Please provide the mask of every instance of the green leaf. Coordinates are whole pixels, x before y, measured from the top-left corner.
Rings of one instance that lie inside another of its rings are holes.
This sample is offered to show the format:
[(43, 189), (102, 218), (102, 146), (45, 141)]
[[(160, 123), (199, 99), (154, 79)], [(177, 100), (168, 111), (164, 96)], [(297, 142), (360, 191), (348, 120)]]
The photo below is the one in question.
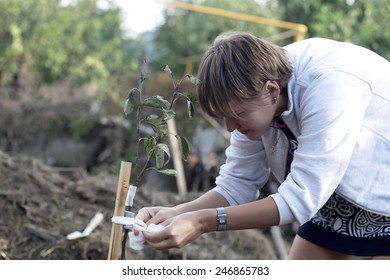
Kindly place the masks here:
[(169, 134), (168, 129), (168, 125), (165, 123), (153, 128), (156, 133), (158, 134), (161, 139), (164, 138), (166, 138)]
[(183, 92), (185, 93), (180, 93), (179, 97), (182, 99), (184, 99), (188, 101), (193, 101), (193, 102), (197, 101), (196, 96), (194, 93), (190, 92)]
[[(160, 169), (168, 163), (170, 159), (170, 152), (169, 148), (166, 144), (162, 143), (158, 143), (155, 150), (156, 165), (157, 169)], [(168, 157), (167, 161), (164, 162), (165, 155), (165, 153)]]
[(155, 114), (152, 114), (146, 117), (146, 121), (151, 125), (155, 127), (157, 127), (161, 125), (166, 124), (166, 121), (162, 118), (159, 116)]
[(167, 65), (166, 64), (163, 68), (163, 71), (168, 74), (172, 79), (173, 77), (173, 75), (171, 70), (169, 66)]
[(188, 74), (186, 76), (190, 79), (191, 83), (192, 83), (197, 86), (201, 83), (201, 80), (192, 75)]
[(188, 159), (189, 151), (189, 146), (187, 141), (184, 137), (177, 135), (176, 134), (177, 141), (178, 139), (179, 147), (180, 149), (184, 160), (186, 160)]
[(170, 155), (170, 151), (168, 145), (163, 143), (158, 143), (156, 149), (158, 149), (164, 151), (165, 154), (167, 154), (168, 158), (169, 161)]
[(136, 105), (136, 94), (137, 89), (135, 88), (134, 88), (129, 91), (129, 92), (126, 99), (124, 109), (124, 113), (126, 117), (133, 111)]
[(161, 110), (168, 110), (170, 107), (170, 103), (161, 96), (157, 95), (144, 99), (141, 104), (143, 106), (155, 108)]
[(154, 152), (154, 155), (156, 163), (156, 168), (159, 170), (163, 168), (164, 164), (164, 151), (160, 149), (156, 148)]
[(150, 115), (146, 118), (146, 122), (150, 124), (153, 130), (160, 138), (161, 139), (166, 138), (168, 135), (168, 130), (167, 121), (163, 118), (157, 115), (153, 114), (151, 115)]
[(160, 173), (171, 176), (175, 176), (177, 175), (177, 171), (173, 169), (158, 169), (160, 170), (156, 170)]
[[(167, 119), (169, 119), (170, 118), (166, 117), (163, 118), (155, 114), (151, 114), (153, 115), (149, 115), (146, 119), (147, 123), (148, 123), (152, 126), (153, 130), (156, 134), (160, 136), (160, 138), (164, 138), (168, 136), (168, 132)], [(173, 116), (169, 117), (172, 118), (172, 117)]]
[(144, 145), (145, 150), (149, 156), (151, 155), (154, 149), (155, 144), (155, 140), (152, 136), (148, 136), (143, 139)]
[(163, 109), (164, 116), (164, 120), (167, 121), (170, 119), (174, 118), (175, 117), (175, 113), (173, 109)]

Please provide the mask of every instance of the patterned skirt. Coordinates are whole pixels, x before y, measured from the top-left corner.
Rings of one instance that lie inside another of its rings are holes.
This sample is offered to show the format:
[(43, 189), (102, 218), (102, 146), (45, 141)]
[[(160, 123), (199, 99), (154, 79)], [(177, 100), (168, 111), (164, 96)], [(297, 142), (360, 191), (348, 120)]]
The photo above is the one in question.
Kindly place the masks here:
[(384, 216), (362, 209), (348, 201), (338, 194), (334, 193), (328, 201), (311, 220), (301, 226), (298, 230), (297, 234), (301, 237), (315, 244), (337, 252), (355, 256), (390, 256), (390, 216)]

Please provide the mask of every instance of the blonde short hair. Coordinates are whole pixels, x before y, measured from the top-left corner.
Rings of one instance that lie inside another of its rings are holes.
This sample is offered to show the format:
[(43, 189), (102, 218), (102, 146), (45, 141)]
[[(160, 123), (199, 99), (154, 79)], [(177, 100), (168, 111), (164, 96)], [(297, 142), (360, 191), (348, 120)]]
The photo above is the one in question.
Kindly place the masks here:
[(199, 101), (202, 108), (206, 113), (214, 117), (238, 117), (234, 110), (237, 106), (246, 107), (254, 107), (253, 100), (259, 96), (265, 83), (269, 80), (277, 81), (281, 87), (286, 87), (292, 73), (292, 66), (283, 48), (277, 46), (271, 43), (245, 32), (228, 32), (220, 35), (215, 39), (213, 43), (205, 53), (200, 64), (198, 76), (201, 82), (197, 89)]

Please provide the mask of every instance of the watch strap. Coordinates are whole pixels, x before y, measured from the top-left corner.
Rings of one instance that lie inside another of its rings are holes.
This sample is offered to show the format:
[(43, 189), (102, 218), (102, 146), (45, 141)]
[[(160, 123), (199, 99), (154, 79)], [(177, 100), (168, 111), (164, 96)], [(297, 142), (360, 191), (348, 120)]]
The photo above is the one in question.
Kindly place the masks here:
[(225, 231), (227, 228), (227, 216), (226, 211), (224, 207), (219, 207), (221, 208), (216, 208), (217, 214), (217, 220), (218, 224), (217, 231)]

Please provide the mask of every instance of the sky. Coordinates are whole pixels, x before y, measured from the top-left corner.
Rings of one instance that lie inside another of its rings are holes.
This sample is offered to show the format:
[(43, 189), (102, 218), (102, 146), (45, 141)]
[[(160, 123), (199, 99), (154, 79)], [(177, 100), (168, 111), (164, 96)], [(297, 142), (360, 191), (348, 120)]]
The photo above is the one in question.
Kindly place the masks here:
[(124, 27), (126, 28), (128, 35), (132, 36), (146, 31), (153, 30), (157, 26), (162, 23), (162, 11), (164, 7), (161, 3), (156, 0), (116, 0), (116, 2), (123, 10)]

